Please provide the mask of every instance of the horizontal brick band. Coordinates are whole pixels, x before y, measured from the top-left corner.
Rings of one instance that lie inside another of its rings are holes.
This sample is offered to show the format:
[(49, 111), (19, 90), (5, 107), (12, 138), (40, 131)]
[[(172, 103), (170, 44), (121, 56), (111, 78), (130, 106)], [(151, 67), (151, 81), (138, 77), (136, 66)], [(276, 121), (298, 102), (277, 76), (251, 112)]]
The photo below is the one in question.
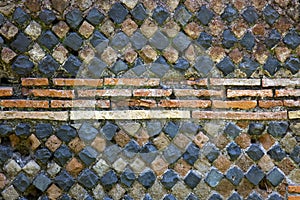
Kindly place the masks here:
[(247, 110), (248, 109), (252, 109), (256, 107), (257, 106), (257, 102), (255, 101), (242, 101), (244, 100), (238, 101), (227, 101), (213, 100), (212, 103), (212, 107), (215, 108), (224, 108), (229, 109), (227, 108), (243, 109)]
[(265, 87), (281, 86), (282, 87), (291, 87), (300, 86), (300, 78), (295, 78), (293, 79), (262, 79), (262, 86)]
[(287, 112), (282, 111), (280, 112), (234, 112), (230, 111), (228, 112), (204, 111), (193, 111), (192, 114), (192, 118), (203, 119), (219, 119), (238, 120), (278, 120), (287, 119)]
[(175, 96), (179, 97), (188, 96), (198, 96), (196, 97), (202, 96), (211, 97), (209, 96), (223, 97), (225, 94), (223, 90), (202, 90), (186, 89), (174, 89), (174, 92)]
[(300, 100), (284, 100), (283, 103), (285, 107), (300, 107)]
[(90, 107), (95, 108), (93, 107), (104, 108), (110, 108), (110, 101), (108, 100), (51, 100), (51, 108), (70, 108), (75, 107), (82, 108), (86, 107), (86, 108)]
[(280, 100), (260, 100), (258, 101), (259, 107), (264, 108), (268, 108), (266, 109), (278, 106), (283, 106), (283, 102)]
[(37, 97), (49, 97), (66, 98), (75, 98), (75, 95), (74, 90), (64, 90), (46, 89), (33, 89), (25, 93), (22, 94), (26, 96), (29, 95), (31, 95)]
[(81, 97), (97, 97), (95, 96), (104, 97), (128, 97), (132, 96), (132, 91), (128, 89), (108, 89), (106, 90), (78, 90), (78, 96)]
[(105, 78), (104, 81), (104, 85), (115, 86), (148, 86), (152, 87), (155, 86), (159, 86), (160, 82), (160, 79), (154, 78), (148, 78), (150, 79), (144, 78), (133, 79), (129, 78)]
[(32, 100), (24, 100), (16, 99), (14, 100), (1, 100), (0, 102), (0, 106), (4, 107), (17, 108), (49, 108), (49, 103), (48, 101)]
[(120, 107), (124, 108), (125, 107), (141, 107), (152, 108), (157, 107), (157, 104), (155, 100), (147, 99), (124, 99), (126, 100), (121, 99), (117, 100), (112, 100), (112, 108), (116, 108)]
[(103, 86), (103, 80), (101, 79), (72, 79), (56, 78), (57, 79), (53, 79), (53, 84), (56, 86), (83, 86), (98, 87)]
[(67, 121), (69, 116), (68, 113), (68, 111), (45, 111), (29, 111), (31, 112), (25, 111), (3, 111), (1, 112), (0, 113), (0, 119), (6, 119), (4, 120), (11, 119), (35, 119), (44, 120), (63, 121)]
[(300, 193), (300, 185), (298, 186), (288, 186), (288, 191), (291, 193)]
[(289, 119), (300, 119), (300, 110), (296, 111), (289, 111)]
[(261, 84), (261, 80), (259, 79), (227, 79), (211, 78), (210, 81), (210, 85), (215, 86), (260, 86)]
[(11, 87), (0, 87), (0, 97), (11, 96), (13, 95), (13, 88)]
[(133, 96), (141, 97), (139, 96), (146, 97), (161, 97), (170, 96), (172, 93), (172, 89), (165, 90), (163, 89), (135, 89), (137, 90), (133, 90)]
[(227, 92), (227, 96), (228, 98), (239, 97), (269, 97), (273, 97), (273, 91), (271, 89), (259, 90), (236, 90), (228, 89)]
[(190, 118), (190, 113), (189, 111), (167, 110), (123, 110), (119, 111), (70, 111), (70, 120), (92, 119), (113, 119), (117, 120), (122, 119), (186, 119)]
[(300, 200), (300, 196), (290, 196), (289, 195), (288, 200)]
[(45, 86), (49, 85), (49, 82), (47, 78), (22, 78), (21, 81), (22, 86)]
[(281, 90), (276, 90), (275, 92), (275, 96), (278, 97), (285, 97), (289, 96), (298, 97), (300, 96), (300, 89), (279, 89)]
[(206, 108), (211, 106), (211, 101), (207, 100), (162, 100), (159, 102), (159, 106), (161, 107), (178, 108), (182, 107), (183, 108)]

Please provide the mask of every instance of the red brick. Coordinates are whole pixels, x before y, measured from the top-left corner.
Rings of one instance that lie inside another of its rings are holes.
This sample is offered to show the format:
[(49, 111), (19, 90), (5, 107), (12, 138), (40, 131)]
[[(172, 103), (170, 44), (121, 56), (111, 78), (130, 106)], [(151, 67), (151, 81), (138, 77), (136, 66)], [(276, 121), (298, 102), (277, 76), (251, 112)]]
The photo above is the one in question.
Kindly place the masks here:
[(2, 107), (19, 108), (49, 108), (49, 103), (48, 101), (32, 100), (21, 100), (15, 99), (17, 100), (1, 100), (0, 104)]
[(112, 100), (112, 108), (129, 107), (141, 107), (152, 108), (157, 107), (156, 101), (155, 100), (145, 99), (128, 99), (122, 100), (124, 99), (120, 99), (118, 100)]
[(186, 96), (212, 96), (223, 97), (224, 95), (224, 91), (220, 90), (202, 90), (186, 89), (174, 89), (175, 96), (179, 97)]
[(290, 196), (289, 195), (288, 200), (300, 200), (300, 196)]
[(51, 107), (54, 108), (63, 108), (80, 107), (93, 107), (106, 108), (110, 108), (110, 101), (108, 100), (51, 100)]
[(228, 108), (241, 109), (246, 109), (244, 110), (255, 108), (257, 104), (257, 102), (255, 101), (225, 101), (217, 100), (213, 100), (212, 103), (212, 107), (215, 108), (223, 108), (230, 109)]
[(53, 84), (56, 86), (83, 86), (98, 87), (103, 86), (103, 80), (101, 79), (72, 79), (56, 78), (57, 79), (53, 79)]
[(228, 98), (239, 97), (243, 97), (247, 96), (248, 97), (273, 97), (273, 92), (270, 88), (270, 90), (236, 90), (228, 89), (227, 92), (227, 96)]
[(275, 90), (275, 97), (283, 97), (290, 96), (299, 97), (300, 95), (300, 89), (278, 89), (280, 90)]
[(300, 86), (300, 78), (295, 78), (291, 79), (262, 79), (262, 86), (265, 87), (271, 87), (278, 86), (287, 87), (291, 87)]
[(133, 90), (133, 96), (144, 96), (149, 97), (149, 96), (153, 97), (157, 97), (170, 96), (172, 93), (172, 89), (165, 90), (163, 89), (135, 89), (137, 90)]
[(111, 96), (114, 97), (126, 97), (131, 96), (132, 93), (130, 89), (108, 89), (106, 90), (78, 90), (78, 96), (81, 97), (96, 97), (94, 96), (107, 97)]
[(289, 107), (300, 107), (300, 100), (284, 100), (283, 103), (284, 106)]
[(291, 193), (300, 193), (300, 186), (288, 186), (288, 191)]
[(13, 94), (13, 88), (11, 87), (0, 87), (0, 97), (8, 96), (12, 96)]
[[(50, 97), (67, 98), (75, 98), (75, 95), (74, 90), (64, 90), (46, 89), (31, 89), (33, 90), (29, 90), (28, 95), (30, 95), (37, 97)], [(28, 94), (23, 93), (23, 95), (27, 95)]]
[(152, 78), (146, 79), (148, 78), (129, 79), (131, 78), (105, 78), (104, 81), (104, 85), (115, 86), (148, 86), (152, 87), (155, 86), (159, 86), (160, 82), (160, 79)]
[(283, 106), (283, 102), (280, 100), (260, 100), (258, 101), (259, 107), (264, 108), (270, 108), (279, 106)]
[(215, 86), (247, 86), (260, 86), (261, 82), (260, 83), (260, 79), (226, 79), (214, 78), (210, 78), (209, 81), (210, 81), (210, 85)]
[(192, 118), (203, 119), (219, 119), (238, 120), (278, 120), (287, 119), (287, 112), (283, 111), (279, 112), (239, 112), (227, 111), (223, 112), (207, 111), (193, 111), (192, 114)]
[(45, 86), (49, 85), (48, 79), (46, 78), (21, 78), (22, 86)]
[(197, 108), (206, 108), (211, 106), (211, 101), (207, 100), (162, 100), (159, 102), (159, 106), (162, 107), (176, 108), (176, 107), (180, 108), (180, 107)]

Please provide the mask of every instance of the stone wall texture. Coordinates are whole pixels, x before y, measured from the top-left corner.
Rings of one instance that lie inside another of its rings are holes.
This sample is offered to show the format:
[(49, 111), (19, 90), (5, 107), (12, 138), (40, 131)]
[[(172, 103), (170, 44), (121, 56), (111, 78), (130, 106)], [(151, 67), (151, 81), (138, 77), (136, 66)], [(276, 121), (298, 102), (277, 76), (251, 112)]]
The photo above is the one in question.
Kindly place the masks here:
[(0, 199), (9, 200), (103, 200), (137, 200), (195, 200), (199, 199), (220, 200), (265, 200), (300, 200), (300, 7), (298, 0), (86, 0), (33, 0), (13, 1), (0, 1)]

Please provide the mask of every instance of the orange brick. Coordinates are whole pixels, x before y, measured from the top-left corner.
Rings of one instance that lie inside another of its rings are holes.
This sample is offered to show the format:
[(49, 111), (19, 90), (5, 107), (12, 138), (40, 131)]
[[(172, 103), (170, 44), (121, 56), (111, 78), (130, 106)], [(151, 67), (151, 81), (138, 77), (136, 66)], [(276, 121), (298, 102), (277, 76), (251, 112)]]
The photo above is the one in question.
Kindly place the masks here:
[(280, 90), (275, 90), (275, 97), (283, 97), (290, 96), (299, 97), (300, 95), (300, 89), (278, 89)]
[(264, 108), (270, 108), (279, 106), (283, 106), (283, 102), (280, 100), (260, 100), (258, 101), (259, 107)]
[(45, 86), (49, 85), (48, 79), (46, 78), (21, 78), (22, 86)]
[(115, 86), (148, 86), (152, 87), (155, 86), (159, 86), (160, 82), (160, 79), (152, 78), (146, 79), (148, 78), (129, 79), (131, 78), (105, 78), (104, 81), (104, 85)]
[(56, 86), (83, 86), (98, 87), (103, 86), (103, 80), (101, 79), (72, 79), (56, 78), (57, 79), (53, 79), (53, 84)]
[(172, 93), (172, 89), (165, 90), (163, 89), (135, 89), (137, 90), (133, 90), (133, 96), (143, 96), (150, 97), (148, 96), (155, 97), (170, 96)]
[(162, 100), (159, 102), (159, 106), (162, 107), (176, 108), (176, 107), (180, 108), (180, 107), (197, 108), (206, 108), (211, 106), (211, 101), (207, 100)]
[(287, 113), (286, 111), (276, 112), (238, 112), (228, 111), (224, 112), (206, 111), (193, 111), (192, 114), (192, 118), (203, 119), (221, 119), (240, 120), (278, 120), (287, 119)]
[(247, 86), (260, 86), (261, 82), (260, 83), (260, 79), (224, 79), (214, 78), (210, 78), (209, 81), (210, 81), (210, 85), (215, 86)]
[(13, 88), (11, 87), (0, 87), (0, 97), (8, 96), (12, 96), (13, 94)]
[(202, 90), (186, 89), (174, 89), (175, 96), (179, 97), (186, 96), (209, 96), (207, 97), (212, 96), (223, 97), (224, 95), (224, 91), (220, 90)]
[(78, 90), (78, 96), (81, 97), (93, 97), (97, 96), (102, 97), (107, 97), (111, 96), (116, 97), (126, 97), (131, 96), (132, 93), (130, 89), (109, 89), (105, 90)]
[(51, 107), (54, 108), (63, 108), (80, 107), (94, 107), (105, 108), (109, 108), (110, 106), (110, 101), (108, 100), (51, 100)]
[(49, 103), (48, 101), (34, 100), (21, 100), (15, 99), (17, 100), (1, 100), (0, 104), (2, 107), (19, 108), (49, 108)]
[(223, 108), (230, 109), (228, 108), (241, 109), (246, 109), (244, 110), (255, 108), (257, 104), (257, 102), (255, 101), (225, 101), (217, 100), (213, 100), (212, 103), (212, 107), (215, 108)]
[(300, 107), (300, 100), (284, 100), (283, 103), (284, 106), (289, 107)]
[(288, 200), (300, 200), (300, 196), (288, 196)]
[(117, 100), (112, 100), (112, 108), (118, 108), (122, 107), (125, 108), (130, 106), (131, 107), (139, 107), (152, 108), (157, 107), (156, 101), (155, 100), (145, 99), (124, 99), (126, 100), (120, 99), (115, 99)]
[[(31, 91), (30, 89), (28, 95), (32, 95), (36, 97), (50, 97), (67, 98), (74, 98), (75, 96), (74, 90), (64, 90), (46, 89), (32, 89)], [(23, 95), (25, 95), (24, 93)]]
[(271, 87), (278, 86), (287, 87), (287, 86), (289, 87), (300, 86), (300, 78), (294, 78), (292, 79), (262, 79), (262, 86), (265, 87)]
[(300, 193), (300, 186), (288, 186), (288, 191), (291, 193)]
[(246, 97), (244, 96), (251, 97), (273, 97), (273, 91), (271, 89), (267, 90), (268, 89), (262, 90), (236, 90), (228, 89), (227, 92), (227, 96), (228, 98), (239, 97)]

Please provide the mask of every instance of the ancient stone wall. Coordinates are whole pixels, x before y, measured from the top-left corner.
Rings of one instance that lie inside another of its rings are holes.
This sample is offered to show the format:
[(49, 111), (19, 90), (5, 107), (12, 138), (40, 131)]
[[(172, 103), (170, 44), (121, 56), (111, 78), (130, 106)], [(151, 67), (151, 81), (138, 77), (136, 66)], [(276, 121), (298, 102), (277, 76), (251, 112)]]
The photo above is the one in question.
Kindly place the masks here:
[(300, 49), (300, 27), (299, 23), (300, 3), (295, 0), (185, 0), (112, 0), (25, 0), (0, 2), (0, 42), (1, 46), (0, 73), (0, 199), (9, 200), (20, 199), (24, 200), (69, 199), (87, 200), (96, 199), (190, 200), (199, 199), (263, 199), (276, 200), (283, 199), (296, 200), (300, 199)]

